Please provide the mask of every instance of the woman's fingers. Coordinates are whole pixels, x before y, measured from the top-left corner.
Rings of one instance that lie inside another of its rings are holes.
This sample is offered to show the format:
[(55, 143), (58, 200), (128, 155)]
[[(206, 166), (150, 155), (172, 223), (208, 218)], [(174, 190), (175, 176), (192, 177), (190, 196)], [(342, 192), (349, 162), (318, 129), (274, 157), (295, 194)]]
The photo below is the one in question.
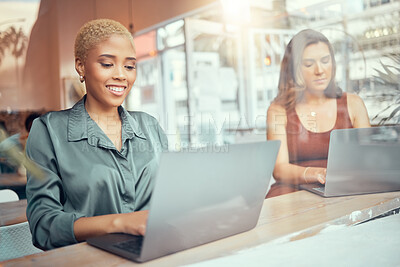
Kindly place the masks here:
[(325, 168), (323, 169), (317, 173), (317, 178), (318, 182), (322, 183), (320, 184), (325, 184), (326, 176), (326, 170)]

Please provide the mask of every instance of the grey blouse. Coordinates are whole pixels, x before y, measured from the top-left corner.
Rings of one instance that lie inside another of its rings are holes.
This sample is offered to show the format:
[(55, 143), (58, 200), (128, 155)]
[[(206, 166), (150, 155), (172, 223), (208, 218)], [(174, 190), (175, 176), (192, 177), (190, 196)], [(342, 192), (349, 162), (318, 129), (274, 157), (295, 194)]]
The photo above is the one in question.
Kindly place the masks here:
[(35, 162), (45, 173), (45, 179), (38, 179), (27, 172), (28, 180), (26, 189), (28, 205), (27, 210), (27, 216), (35, 245), (43, 249), (50, 249), (71, 244), (77, 243), (73, 230), (73, 224), (78, 218), (109, 214), (124, 213), (147, 209), (153, 186), (153, 179), (158, 166), (158, 161), (161, 151), (167, 150), (167, 138), (155, 118), (143, 112), (128, 112), (122, 107), (118, 108), (122, 124), (122, 148), (119, 152), (110, 140), (99, 127), (90, 117), (85, 108), (83, 98), (71, 109), (49, 113), (34, 121), (27, 143), (26, 150), (27, 156)]

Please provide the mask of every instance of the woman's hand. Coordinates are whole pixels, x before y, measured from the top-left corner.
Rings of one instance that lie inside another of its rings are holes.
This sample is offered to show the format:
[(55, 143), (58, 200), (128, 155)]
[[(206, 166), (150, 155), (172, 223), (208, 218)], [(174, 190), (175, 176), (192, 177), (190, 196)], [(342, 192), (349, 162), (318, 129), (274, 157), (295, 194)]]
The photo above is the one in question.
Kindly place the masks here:
[(121, 232), (134, 235), (145, 235), (147, 219), (148, 217), (148, 210), (142, 210), (144, 211), (139, 211), (128, 213), (120, 214), (115, 218), (114, 222), (116, 229), (120, 229), (119, 232)]
[(308, 167), (305, 169), (304, 176), (304, 180), (309, 183), (320, 182), (318, 183), (325, 184), (326, 176), (326, 168), (312, 167)]
[(125, 233), (135, 235), (144, 235), (146, 230), (146, 226), (148, 214), (147, 210), (128, 213), (118, 214), (113, 214), (90, 217), (84, 217), (80, 218), (74, 222), (74, 233), (77, 241), (83, 241), (90, 237), (102, 235), (110, 233)]

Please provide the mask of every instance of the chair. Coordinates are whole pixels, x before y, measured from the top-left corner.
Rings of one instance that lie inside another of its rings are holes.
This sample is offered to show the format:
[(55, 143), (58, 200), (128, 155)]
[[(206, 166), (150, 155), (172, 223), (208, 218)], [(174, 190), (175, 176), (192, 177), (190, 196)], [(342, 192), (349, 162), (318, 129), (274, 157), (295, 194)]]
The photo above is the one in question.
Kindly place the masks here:
[(32, 237), (30, 230), (28, 222), (24, 222), (22, 223), (0, 227), (0, 261), (3, 261), (20, 257), (37, 253), (43, 251), (33, 246)]
[(0, 203), (15, 201), (18, 201), (19, 199), (19, 198), (16, 192), (12, 190), (8, 189), (4, 189), (0, 190)]
[[(33, 254), (43, 251), (33, 246), (32, 241), (32, 236), (30, 231), (28, 222), (24, 222), (16, 224), (5, 226), (0, 226), (0, 261), (3, 261), (24, 256)], [(2, 202), (19, 201), (18, 195), (13, 191), (8, 189), (0, 190), (0, 203)]]

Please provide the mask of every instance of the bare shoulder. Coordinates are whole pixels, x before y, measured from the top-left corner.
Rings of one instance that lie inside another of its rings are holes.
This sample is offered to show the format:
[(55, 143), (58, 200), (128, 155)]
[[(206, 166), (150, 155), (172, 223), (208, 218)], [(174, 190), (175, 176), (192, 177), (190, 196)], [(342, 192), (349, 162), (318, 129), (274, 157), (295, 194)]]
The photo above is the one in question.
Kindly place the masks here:
[(351, 93), (347, 93), (347, 98), (348, 106), (352, 108), (352, 107), (356, 108), (363, 107), (364, 105), (364, 103), (360, 96), (356, 95), (358, 94)]
[(286, 124), (286, 109), (281, 105), (275, 103), (271, 103), (271, 104), (268, 109), (267, 114), (267, 124), (269, 125), (279, 123), (277, 124), (282, 124), (282, 123)]
[(271, 103), (268, 109), (267, 114), (270, 115), (286, 115), (286, 110), (282, 105), (275, 103)]
[(347, 96), (347, 104), (350, 117), (354, 127), (358, 128), (361, 127), (369, 127), (370, 125), (369, 119), (368, 112), (364, 103), (360, 96), (356, 95), (357, 94), (348, 93)]
[(277, 139), (282, 140), (286, 138), (286, 127), (287, 121), (286, 110), (283, 106), (276, 103), (271, 103), (271, 104), (268, 109), (267, 114), (267, 139), (270, 140)]

